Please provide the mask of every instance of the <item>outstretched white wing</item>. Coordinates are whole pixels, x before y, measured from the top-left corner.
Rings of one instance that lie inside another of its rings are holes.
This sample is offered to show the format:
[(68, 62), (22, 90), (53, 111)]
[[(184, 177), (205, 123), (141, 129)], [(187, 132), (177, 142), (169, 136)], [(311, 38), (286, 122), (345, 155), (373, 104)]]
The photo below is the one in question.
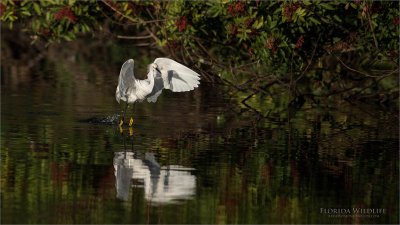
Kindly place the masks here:
[(162, 89), (169, 89), (174, 92), (183, 92), (192, 90), (197, 87), (200, 83), (200, 75), (187, 67), (171, 59), (165, 58), (157, 58), (154, 62), (158, 67), (161, 73), (161, 75), (156, 76), (153, 89), (151, 93), (147, 97), (148, 102), (155, 102), (162, 91)]
[(158, 64), (158, 67), (161, 72), (164, 83), (164, 88), (172, 90), (174, 92), (181, 92), (193, 90), (195, 88), (199, 86), (200, 75), (194, 71), (183, 65), (171, 59), (165, 58), (157, 58), (154, 63)]
[(136, 89), (134, 79), (135, 81), (134, 72), (134, 61), (133, 59), (129, 59), (122, 65), (119, 77), (118, 85), (116, 91), (116, 99), (119, 104), (120, 100), (127, 101), (128, 97), (127, 94), (129, 89), (134, 89), (135, 87)]

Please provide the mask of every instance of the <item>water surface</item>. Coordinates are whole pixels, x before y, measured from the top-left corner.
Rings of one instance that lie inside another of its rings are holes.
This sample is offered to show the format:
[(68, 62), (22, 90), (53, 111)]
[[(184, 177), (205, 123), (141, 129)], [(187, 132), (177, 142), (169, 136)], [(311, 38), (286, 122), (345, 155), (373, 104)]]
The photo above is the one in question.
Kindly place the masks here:
[[(125, 126), (121, 134), (117, 124), (123, 105), (118, 105), (114, 97), (119, 65), (101, 61), (84, 61), (67, 52), (54, 58), (43, 59), (32, 69), (27, 69), (21, 61), (3, 61), (1, 95), (1, 223), (94, 223), (98, 224), (169, 223), (223, 223), (252, 223), (398, 223), (398, 170), (398, 119), (396, 113), (391, 113), (380, 105), (354, 105), (339, 101), (336, 108), (318, 107), (307, 104), (302, 107), (291, 120), (259, 121), (251, 114), (239, 113), (244, 106), (233, 105), (221, 86), (202, 83), (200, 88), (188, 93), (172, 93), (165, 90), (156, 104), (144, 103), (137, 105), (132, 129)], [(335, 214), (331, 209), (354, 209), (384, 209), (386, 213), (364, 214)]]

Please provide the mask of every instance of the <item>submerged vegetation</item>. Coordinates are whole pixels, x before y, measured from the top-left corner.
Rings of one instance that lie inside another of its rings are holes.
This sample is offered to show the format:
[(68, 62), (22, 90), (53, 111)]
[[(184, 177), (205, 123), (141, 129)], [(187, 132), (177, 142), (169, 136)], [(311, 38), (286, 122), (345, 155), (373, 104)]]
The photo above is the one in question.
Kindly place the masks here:
[[(104, 35), (118, 39), (127, 39), (135, 45), (156, 48), (194, 68), (201, 73), (206, 82), (221, 82), (231, 87), (233, 96), (245, 106), (264, 117), (276, 112), (277, 104), (301, 106), (306, 100), (316, 104), (333, 102), (336, 96), (349, 101), (361, 100), (384, 105), (398, 102), (399, 88), (398, 80), (399, 66), (399, 3), (386, 1), (198, 1), (87, 1), (6, 1), (1, 3), (1, 20), (8, 23), (11, 29), (15, 23), (22, 23), (34, 42), (39, 40), (49, 44), (54, 42), (71, 41), (84, 34), (92, 34), (94, 38)], [(283, 94), (286, 98), (281, 102), (275, 102), (274, 96)]]

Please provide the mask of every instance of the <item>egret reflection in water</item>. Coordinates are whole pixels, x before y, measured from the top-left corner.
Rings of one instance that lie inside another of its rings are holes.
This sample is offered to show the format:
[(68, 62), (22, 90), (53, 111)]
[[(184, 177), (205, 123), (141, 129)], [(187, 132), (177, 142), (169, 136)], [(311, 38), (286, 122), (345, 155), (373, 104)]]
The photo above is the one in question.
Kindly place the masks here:
[[(117, 197), (124, 200), (128, 200), (130, 191), (130, 189), (140, 188), (144, 188), (145, 196), (146, 200), (154, 204), (176, 203), (182, 200), (188, 200), (193, 198), (196, 190), (196, 177), (190, 173), (195, 169), (176, 165), (170, 165), (162, 168), (156, 160), (154, 153), (145, 153), (144, 159), (141, 159), (139, 153), (129, 152), (123, 151), (125, 152), (115, 152), (113, 163), (114, 165), (116, 181)], [(131, 185), (131, 180), (135, 181), (135, 185)]]

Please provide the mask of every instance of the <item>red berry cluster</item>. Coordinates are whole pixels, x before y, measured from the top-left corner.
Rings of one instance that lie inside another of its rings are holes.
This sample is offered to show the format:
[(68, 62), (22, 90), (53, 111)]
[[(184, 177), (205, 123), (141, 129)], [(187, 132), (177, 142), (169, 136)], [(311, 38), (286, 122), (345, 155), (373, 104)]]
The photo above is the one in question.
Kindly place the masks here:
[(249, 38), (251, 39), (257, 36), (259, 33), (256, 29), (251, 29), (251, 34), (250, 32)]
[(296, 11), (299, 6), (299, 4), (297, 3), (295, 3), (291, 5), (290, 4), (284, 5), (284, 14), (289, 22), (293, 21), (292, 20), (292, 13)]
[(266, 48), (270, 49), (273, 54), (277, 54), (277, 53), (276, 49), (274, 45), (275, 45), (275, 41), (278, 39), (275, 37), (274, 37), (266, 43), (263, 47), (263, 48), (268, 47)]
[(114, 2), (112, 1), (105, 1), (105, 3), (109, 5), (112, 9), (116, 9), (115, 5), (114, 7)]
[(73, 23), (75, 23), (75, 19), (76, 19), (74, 14), (70, 7), (65, 7), (61, 9), (60, 9), (55, 16), (54, 20), (59, 20), (63, 18), (67, 18), (68, 19)]
[(228, 27), (230, 36), (231, 35), (235, 35), (237, 32), (237, 26), (236, 26), (233, 24), (229, 24)]
[(234, 5), (232, 6), (228, 6), (228, 12), (233, 16), (235, 16), (237, 14), (244, 15), (246, 14), (245, 9), (246, 3), (239, 1)]
[(253, 24), (254, 20), (253, 18), (249, 18), (244, 21), (244, 25), (248, 28), (249, 27)]
[(185, 30), (187, 26), (187, 24), (186, 15), (184, 15), (175, 22), (175, 25), (178, 27), (179, 31)]
[(250, 54), (253, 54), (251, 46), (250, 48), (249, 46), (248, 50)]
[(396, 26), (400, 25), (399, 24), (399, 16), (395, 17), (393, 20), (393, 24)]
[(180, 47), (179, 43), (176, 39), (172, 39), (174, 40), (168, 42), (168, 45), (171, 49), (176, 50), (180, 49)]
[(54, 36), (54, 33), (49, 31), (48, 29), (39, 29), (38, 32), (43, 35), (50, 36)]
[(134, 15), (136, 13), (136, 9), (133, 4), (129, 3), (128, 4), (128, 8), (132, 10), (131, 11)]
[(295, 46), (295, 48), (298, 48), (302, 46), (304, 42), (304, 38), (303, 35), (301, 35), (298, 41)]
[(0, 15), (4, 15), (2, 14), (4, 13), (6, 9), (6, 4), (5, 6), (2, 2), (0, 5)]
[(394, 50), (392, 50), (389, 52), (392, 56), (393, 57), (397, 58), (399, 56), (398, 52), (397, 54)]
[(386, 8), (379, 2), (372, 2), (372, 7), (371, 5), (370, 12), (371, 14), (376, 13), (378, 13), (386, 11)]

